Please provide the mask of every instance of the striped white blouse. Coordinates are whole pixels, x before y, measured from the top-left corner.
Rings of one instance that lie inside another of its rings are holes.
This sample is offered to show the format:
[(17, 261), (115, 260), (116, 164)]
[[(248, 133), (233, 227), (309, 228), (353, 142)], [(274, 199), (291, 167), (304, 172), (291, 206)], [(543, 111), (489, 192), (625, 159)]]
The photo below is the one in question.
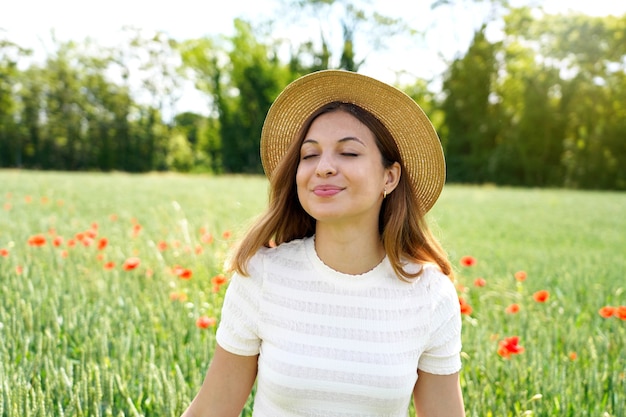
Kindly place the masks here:
[(261, 417), (322, 416), (327, 417), (406, 416), (417, 377), (417, 369), (436, 374), (452, 374), (460, 370), (461, 320), (458, 298), (453, 283), (433, 265), (427, 265), (419, 278), (410, 284), (396, 277), (387, 259), (363, 275), (346, 275), (329, 268), (316, 255), (313, 237), (282, 244), (276, 248), (260, 250), (252, 259), (249, 266), (250, 277), (234, 275), (227, 290), (217, 334), (218, 344), (231, 353), (242, 355), (259, 355), (257, 383), (253, 416)]

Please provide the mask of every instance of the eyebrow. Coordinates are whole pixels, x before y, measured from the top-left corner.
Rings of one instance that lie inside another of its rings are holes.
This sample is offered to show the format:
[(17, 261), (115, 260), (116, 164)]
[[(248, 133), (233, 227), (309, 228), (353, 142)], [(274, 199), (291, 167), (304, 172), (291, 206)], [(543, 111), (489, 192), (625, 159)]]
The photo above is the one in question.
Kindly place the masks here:
[[(348, 136), (338, 140), (338, 143), (342, 143), (350, 141), (355, 141), (363, 145), (364, 146), (366, 146), (364, 142), (362, 141), (357, 137), (352, 136)], [(318, 140), (312, 139), (305, 139), (302, 143), (302, 145), (309, 143), (315, 144), (319, 144)]]

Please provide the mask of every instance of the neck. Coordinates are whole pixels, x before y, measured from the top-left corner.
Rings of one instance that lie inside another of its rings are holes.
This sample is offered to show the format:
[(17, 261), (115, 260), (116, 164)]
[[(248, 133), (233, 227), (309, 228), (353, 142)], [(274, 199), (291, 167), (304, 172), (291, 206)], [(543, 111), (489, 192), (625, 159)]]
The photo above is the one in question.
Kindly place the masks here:
[(318, 256), (326, 265), (335, 270), (346, 274), (355, 275), (361, 274), (369, 271), (378, 265), (384, 257), (385, 253), (380, 236), (377, 230), (373, 230), (367, 232), (360, 228), (333, 228), (318, 224), (316, 227), (315, 246), (316, 252)]

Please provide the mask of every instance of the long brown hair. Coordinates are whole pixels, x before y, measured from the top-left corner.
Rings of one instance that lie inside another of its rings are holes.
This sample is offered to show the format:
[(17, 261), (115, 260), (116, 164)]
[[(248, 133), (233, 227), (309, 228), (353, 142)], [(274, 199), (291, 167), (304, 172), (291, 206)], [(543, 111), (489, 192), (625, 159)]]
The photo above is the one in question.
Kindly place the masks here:
[(403, 268), (406, 262), (437, 264), (443, 273), (453, 279), (453, 270), (446, 253), (431, 232), (424, 218), (423, 210), (416, 196), (412, 191), (397, 145), (387, 128), (372, 114), (355, 104), (339, 102), (333, 102), (321, 108), (310, 116), (271, 175), (269, 202), (268, 207), (252, 226), (236, 248), (229, 268), (243, 275), (247, 275), (247, 264), (251, 257), (263, 246), (268, 247), (301, 238), (312, 236), (315, 232), (315, 220), (302, 207), (298, 199), (295, 179), (300, 157), (301, 144), (311, 124), (319, 115), (337, 111), (342, 111), (353, 115), (372, 131), (376, 139), (376, 143), (381, 153), (383, 166), (387, 168), (397, 161), (401, 167), (401, 174), (399, 183), (395, 190), (384, 199), (379, 217), (379, 230), (384, 249), (393, 268), (399, 278), (407, 281), (418, 276), (422, 272), (410, 273)]

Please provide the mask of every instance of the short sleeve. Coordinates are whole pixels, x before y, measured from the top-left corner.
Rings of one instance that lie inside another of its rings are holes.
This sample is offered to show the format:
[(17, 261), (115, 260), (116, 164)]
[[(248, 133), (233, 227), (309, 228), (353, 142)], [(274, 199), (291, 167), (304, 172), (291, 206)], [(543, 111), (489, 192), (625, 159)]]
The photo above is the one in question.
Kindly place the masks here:
[(430, 276), (433, 301), (433, 307), (431, 318), (431, 328), (429, 340), (426, 347), (419, 360), (418, 369), (432, 374), (445, 375), (453, 374), (461, 369), (460, 353), (461, 349), (461, 331), (462, 323), (459, 302), (455, 287), (448, 277), (438, 272), (428, 271)]
[(258, 252), (250, 261), (249, 267), (249, 276), (245, 276), (235, 273), (231, 279), (225, 295), (221, 313), (221, 317), (216, 336), (217, 342), (222, 348), (231, 353), (244, 356), (252, 356), (259, 353), (261, 341), (259, 337), (258, 329), (263, 278), (262, 257)]

